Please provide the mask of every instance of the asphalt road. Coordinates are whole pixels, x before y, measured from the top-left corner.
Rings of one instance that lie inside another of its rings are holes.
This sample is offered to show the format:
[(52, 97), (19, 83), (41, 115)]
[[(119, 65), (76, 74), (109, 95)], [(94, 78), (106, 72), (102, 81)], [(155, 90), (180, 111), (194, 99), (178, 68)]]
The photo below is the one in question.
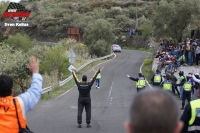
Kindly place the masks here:
[[(86, 128), (86, 124), (85, 111), (83, 113), (83, 119), (82, 128), (77, 128), (77, 109), (78, 91), (75, 85), (70, 91), (63, 95), (47, 101), (37, 104), (34, 109), (29, 112), (27, 116), (27, 122), (30, 129), (37, 133), (125, 133), (124, 123), (129, 117), (129, 112), (130, 104), (134, 96), (137, 94), (135, 86), (135, 82), (128, 79), (126, 75), (129, 74), (130, 76), (137, 77), (139, 71), (144, 59), (148, 57), (148, 53), (144, 52), (136, 51), (122, 50), (122, 53), (116, 53), (116, 58), (108, 62), (104, 63), (104, 68), (101, 74), (102, 78), (100, 82), (100, 89), (96, 89), (94, 84), (91, 91), (92, 109), (91, 128)], [(89, 79), (91, 78), (94, 72), (93, 73), (92, 69), (86, 73)], [(148, 86), (145, 88), (150, 89)], [(103, 65), (101, 63), (100, 67)]]

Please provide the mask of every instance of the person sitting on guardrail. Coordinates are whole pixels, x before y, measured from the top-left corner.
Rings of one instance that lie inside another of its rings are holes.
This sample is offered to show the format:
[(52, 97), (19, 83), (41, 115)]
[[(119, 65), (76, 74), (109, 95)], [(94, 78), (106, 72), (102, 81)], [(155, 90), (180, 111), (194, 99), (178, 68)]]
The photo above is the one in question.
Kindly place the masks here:
[(127, 133), (180, 133), (181, 130), (183, 126), (183, 122), (179, 121), (179, 113), (178, 106), (177, 106), (175, 98), (167, 92), (162, 90), (156, 89), (150, 89), (152, 90), (147, 90), (143, 91), (137, 95), (134, 99), (130, 108), (130, 121), (125, 122), (124, 125), (127, 131)]
[(3, 133), (16, 133), (20, 132), (21, 127), (25, 130), (30, 130), (27, 128), (26, 115), (30, 109), (31, 110), (35, 105), (36, 105), (39, 100), (41, 96), (42, 90), (42, 85), (43, 79), (41, 75), (39, 73), (39, 65), (37, 59), (34, 57), (30, 57), (30, 62), (27, 66), (32, 73), (32, 82), (30, 88), (25, 92), (21, 94), (16, 97), (13, 97), (13, 80), (10, 76), (6, 75), (0, 75), (0, 125), (0, 132)]
[(72, 73), (76, 84), (78, 88), (79, 93), (78, 104), (78, 115), (77, 120), (78, 124), (78, 128), (81, 128), (82, 120), (82, 114), (84, 107), (86, 111), (86, 118), (87, 128), (90, 128), (91, 127), (90, 123), (91, 119), (91, 104), (90, 91), (93, 84), (97, 76), (100, 72), (100, 68), (98, 72), (95, 72), (90, 82), (87, 82), (87, 76), (85, 75), (82, 76), (82, 82), (79, 82), (78, 78), (77, 77), (74, 69), (72, 69)]

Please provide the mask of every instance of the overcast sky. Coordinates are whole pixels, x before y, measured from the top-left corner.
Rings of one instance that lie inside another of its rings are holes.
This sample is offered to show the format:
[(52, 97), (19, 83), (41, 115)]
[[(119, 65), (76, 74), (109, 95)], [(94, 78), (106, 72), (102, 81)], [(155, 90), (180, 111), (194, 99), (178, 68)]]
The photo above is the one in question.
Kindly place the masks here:
[(20, 2), (20, 0), (0, 0), (0, 2), (5, 1), (16, 2)]

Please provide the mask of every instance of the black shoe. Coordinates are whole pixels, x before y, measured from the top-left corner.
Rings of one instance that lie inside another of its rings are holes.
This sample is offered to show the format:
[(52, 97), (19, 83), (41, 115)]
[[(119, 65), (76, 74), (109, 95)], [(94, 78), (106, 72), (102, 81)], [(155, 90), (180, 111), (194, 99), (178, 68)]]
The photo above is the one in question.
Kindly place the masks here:
[(90, 128), (92, 126), (89, 124), (87, 124), (87, 128)]
[(81, 124), (80, 125), (79, 123), (78, 128), (81, 128)]

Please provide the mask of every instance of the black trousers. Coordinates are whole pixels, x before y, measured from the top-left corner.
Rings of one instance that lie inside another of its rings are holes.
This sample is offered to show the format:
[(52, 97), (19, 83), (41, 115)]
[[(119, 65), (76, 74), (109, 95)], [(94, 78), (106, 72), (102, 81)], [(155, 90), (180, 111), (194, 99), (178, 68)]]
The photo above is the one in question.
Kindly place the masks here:
[(143, 90), (145, 90), (145, 88), (137, 88), (137, 93)]
[(200, 64), (198, 63), (200, 55), (200, 54), (196, 54), (196, 58), (195, 62), (196, 60), (196, 65)]
[(177, 87), (178, 86), (173, 86), (173, 92), (175, 96), (175, 90), (177, 93), (179, 97), (180, 95), (180, 93)]
[(82, 122), (82, 113), (84, 108), (85, 108), (86, 114), (86, 123), (89, 124), (90, 124), (91, 116), (91, 98), (79, 98), (78, 101), (78, 113), (77, 120), (78, 124), (81, 124)]
[(182, 103), (182, 107), (183, 109), (185, 105), (185, 101), (187, 98), (188, 104), (191, 100), (191, 91), (185, 91), (183, 90)]
[(188, 64), (188, 51), (186, 49), (185, 56), (185, 63)]

